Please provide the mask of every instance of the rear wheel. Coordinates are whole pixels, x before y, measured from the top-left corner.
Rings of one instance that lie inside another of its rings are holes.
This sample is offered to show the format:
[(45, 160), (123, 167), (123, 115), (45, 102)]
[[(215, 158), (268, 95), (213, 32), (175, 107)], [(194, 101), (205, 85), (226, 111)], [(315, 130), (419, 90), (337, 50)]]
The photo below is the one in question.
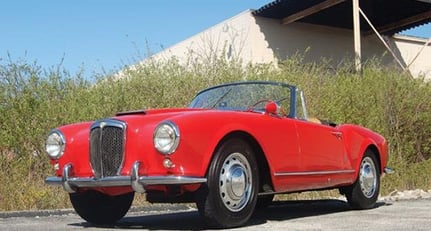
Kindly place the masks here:
[(69, 194), (71, 202), (75, 210), (81, 218), (91, 223), (98, 225), (104, 225), (113, 224), (117, 221), (121, 219), (126, 214), (130, 207), (132, 203), (134, 196), (134, 192), (116, 196), (110, 196), (94, 190), (87, 191)]
[(380, 173), (379, 169), (378, 162), (373, 152), (367, 150), (364, 155), (362, 159), (357, 180), (352, 186), (345, 188), (345, 192), (348, 202), (353, 208), (358, 209), (368, 209), (374, 207), (378, 198), (380, 187)]
[(210, 166), (207, 177), (208, 181), (206, 185), (203, 185), (200, 191), (196, 202), (200, 214), (203, 215), (210, 225), (227, 228), (239, 226), (245, 224), (253, 213), (257, 201), (258, 177), (258, 171), (256, 162), (252, 148), (245, 141), (235, 138), (227, 141), (222, 145), (215, 154), (215, 157)]

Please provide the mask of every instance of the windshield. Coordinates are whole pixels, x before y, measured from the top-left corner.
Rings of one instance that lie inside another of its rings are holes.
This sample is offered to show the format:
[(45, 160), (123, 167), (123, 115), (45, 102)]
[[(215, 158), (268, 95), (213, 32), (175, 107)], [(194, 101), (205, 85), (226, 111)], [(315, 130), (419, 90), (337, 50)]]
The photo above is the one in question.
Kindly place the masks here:
[(285, 84), (272, 82), (241, 82), (239, 83), (235, 83), (222, 85), (210, 88), (201, 92), (194, 98), (189, 107), (194, 108), (201, 108), (225, 110), (246, 111), (263, 111), (265, 104), (270, 101), (276, 102), (280, 108), (281, 112), (286, 115), (291, 115), (291, 100), (292, 94), (295, 90), (295, 87)]

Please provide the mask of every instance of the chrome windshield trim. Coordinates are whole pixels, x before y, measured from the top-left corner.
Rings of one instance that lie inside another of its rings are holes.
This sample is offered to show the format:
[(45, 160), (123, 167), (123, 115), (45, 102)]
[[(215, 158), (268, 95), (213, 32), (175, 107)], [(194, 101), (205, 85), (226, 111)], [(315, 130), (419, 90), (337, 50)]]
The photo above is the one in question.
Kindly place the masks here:
[(346, 174), (355, 173), (355, 170), (351, 169), (353, 170), (342, 170), (324, 171), (320, 171), (294, 172), (278, 172), (274, 173), (274, 176), (307, 176), (318, 175), (322, 175), (341, 174)]
[(45, 178), (45, 183), (49, 185), (62, 185), (65, 190), (70, 193), (76, 192), (77, 188), (106, 187), (127, 186), (131, 186), (135, 192), (145, 193), (144, 186), (155, 185), (173, 185), (196, 184), (206, 183), (208, 179), (201, 177), (179, 176), (138, 176), (138, 170), (141, 163), (137, 162), (132, 167), (132, 176), (114, 176), (101, 178), (87, 177), (71, 177), (69, 172), (72, 172), (72, 165), (70, 164), (66, 165), (63, 170), (63, 177), (57, 177), (53, 176)]

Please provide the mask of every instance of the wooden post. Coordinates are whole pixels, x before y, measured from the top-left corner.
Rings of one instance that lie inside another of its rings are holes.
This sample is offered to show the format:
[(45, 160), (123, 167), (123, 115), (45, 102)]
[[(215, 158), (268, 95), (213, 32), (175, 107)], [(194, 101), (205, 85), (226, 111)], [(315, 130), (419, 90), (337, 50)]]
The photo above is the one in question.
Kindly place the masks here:
[(352, 0), (353, 2), (353, 22), (354, 40), (355, 60), (355, 68), (357, 72), (361, 72), (361, 43), (360, 24), (359, 4), (359, 0)]

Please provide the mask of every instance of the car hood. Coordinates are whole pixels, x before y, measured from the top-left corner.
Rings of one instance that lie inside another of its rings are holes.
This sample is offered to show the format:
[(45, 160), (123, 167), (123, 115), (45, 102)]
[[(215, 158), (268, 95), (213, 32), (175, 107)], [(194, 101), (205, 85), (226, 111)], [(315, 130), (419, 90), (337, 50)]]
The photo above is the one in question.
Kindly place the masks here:
[(69, 124), (61, 126), (56, 129), (58, 129), (65, 133), (67, 137), (82, 136), (88, 136), (88, 131), (93, 123), (100, 121), (106, 120), (113, 119), (125, 122), (129, 128), (138, 127), (152, 127), (156, 126), (160, 122), (167, 120), (171, 120), (177, 118), (184, 118), (188, 114), (196, 114), (196, 116), (200, 115), (202, 111), (212, 111), (214, 110), (202, 109), (176, 108), (171, 108), (167, 109), (158, 109), (144, 110), (121, 112), (112, 117), (101, 118), (94, 121), (89, 121)]
[(62, 131), (67, 139), (67, 143), (80, 142), (87, 143), (89, 138), (89, 131), (92, 125), (98, 123), (104, 124), (103, 121), (115, 120), (123, 122), (127, 129), (127, 137), (136, 137), (136, 139), (152, 137), (154, 130), (162, 121), (170, 121), (178, 125), (183, 132), (189, 131), (195, 129), (199, 129), (204, 126), (213, 125), (211, 129), (220, 129), (220, 123), (229, 123), (225, 127), (226, 132), (232, 128), (238, 128), (240, 122), (245, 118), (249, 118), (263, 115), (260, 113), (254, 113), (238, 111), (204, 109), (184, 108), (170, 108), (168, 109), (157, 109), (133, 111), (117, 113), (115, 116), (103, 118), (93, 121), (71, 124), (59, 127), (58, 129)]
[(157, 109), (143, 110), (135, 111), (121, 112), (116, 114), (113, 118), (119, 120), (123, 121), (127, 123), (141, 122), (145, 121), (146, 124), (153, 123), (157, 123), (166, 120), (175, 118), (182, 117), (189, 114), (194, 114), (205, 111), (208, 111), (208, 109), (200, 109), (178, 108), (170, 108), (168, 109)]
[(132, 111), (120, 112), (116, 114), (116, 116), (120, 116), (137, 115), (151, 115), (170, 114), (179, 114), (188, 112), (201, 111), (207, 110), (209, 109), (204, 109), (186, 108), (165, 108), (161, 109), (152, 109), (142, 110)]

